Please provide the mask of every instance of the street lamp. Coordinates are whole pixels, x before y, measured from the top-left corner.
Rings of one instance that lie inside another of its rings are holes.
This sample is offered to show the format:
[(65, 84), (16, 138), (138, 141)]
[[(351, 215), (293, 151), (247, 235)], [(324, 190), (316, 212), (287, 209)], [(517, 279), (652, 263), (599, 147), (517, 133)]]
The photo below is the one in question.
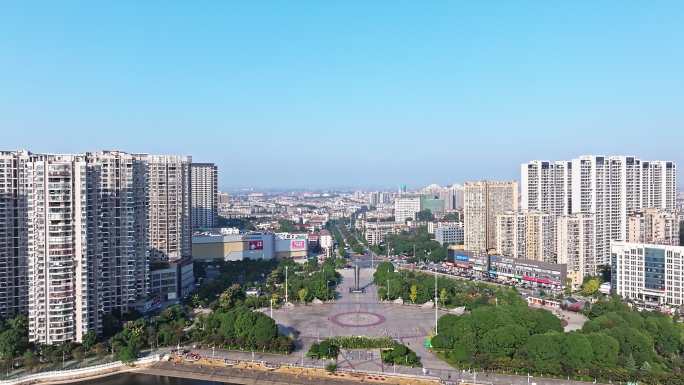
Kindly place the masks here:
[(288, 266), (285, 266), (285, 303), (287, 306), (288, 300)]

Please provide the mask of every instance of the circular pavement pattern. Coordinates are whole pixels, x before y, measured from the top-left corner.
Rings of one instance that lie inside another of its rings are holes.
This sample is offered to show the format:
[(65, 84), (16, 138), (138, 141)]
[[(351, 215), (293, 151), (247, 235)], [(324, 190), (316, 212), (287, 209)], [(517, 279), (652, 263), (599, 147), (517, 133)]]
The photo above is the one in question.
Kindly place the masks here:
[(331, 317), (330, 321), (341, 327), (369, 327), (381, 324), (385, 321), (385, 317), (377, 313), (365, 312), (345, 312), (343, 313), (339, 313)]

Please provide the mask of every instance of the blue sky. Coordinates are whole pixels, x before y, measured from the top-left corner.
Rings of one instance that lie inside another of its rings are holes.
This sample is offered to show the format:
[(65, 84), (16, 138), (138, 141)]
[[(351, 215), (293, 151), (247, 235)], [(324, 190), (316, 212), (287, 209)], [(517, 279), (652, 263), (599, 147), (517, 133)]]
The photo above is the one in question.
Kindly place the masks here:
[(221, 170), (220, 185), (225, 188), (248, 186), (265, 187), (387, 186), (458, 182), (482, 178), (519, 178), (519, 163), (532, 159), (562, 159), (589, 153), (636, 155), (646, 159), (673, 159), (684, 167), (684, 10), (682, 2), (568, 1), (427, 1), (192, 1), (41, 2), (9, 1), (0, 3), (0, 149), (26, 148), (39, 152), (69, 152), (113, 148), (138, 152), (190, 154), (198, 161), (215, 161)]

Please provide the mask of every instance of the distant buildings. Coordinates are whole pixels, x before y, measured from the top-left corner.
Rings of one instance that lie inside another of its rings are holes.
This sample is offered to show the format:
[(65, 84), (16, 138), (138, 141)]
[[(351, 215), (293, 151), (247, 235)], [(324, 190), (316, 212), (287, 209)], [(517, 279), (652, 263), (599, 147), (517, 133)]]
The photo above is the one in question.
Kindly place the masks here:
[(319, 234), (319, 244), (321, 248), (325, 253), (326, 257), (332, 257), (332, 252), (334, 245), (334, 241), (331, 233), (327, 230), (321, 230)]
[(464, 188), (464, 246), (466, 250), (479, 251), (496, 248), (496, 216), (511, 211), (518, 211), (518, 182), (477, 181), (479, 182), (466, 182)]
[(402, 195), (395, 198), (394, 207), (394, 211), (395, 221), (399, 223), (404, 223), (407, 219), (414, 220), (416, 219), (416, 215), (421, 209), (421, 197), (418, 195)]
[(444, 202), (444, 208), (446, 211), (450, 211), (463, 209), (464, 201), (464, 187), (461, 185), (455, 184), (441, 191), (439, 195)]
[(218, 207), (218, 171), (216, 165), (212, 163), (191, 163), (191, 207), (192, 229), (204, 229), (217, 227)]
[(684, 305), (684, 246), (657, 245), (641, 243), (613, 242), (611, 247), (612, 261), (612, 288), (620, 296), (652, 305), (672, 305), (679, 306)]
[(375, 222), (365, 222), (363, 225), (363, 230), (364, 236), (369, 245), (378, 245), (385, 242), (387, 235), (394, 234), (398, 232), (400, 228), (406, 227), (401, 224), (397, 224), (396, 222), (387, 222), (377, 221)]
[(375, 192), (371, 192), (369, 198), (369, 204), (376, 207), (383, 204), (387, 204), (391, 203), (392, 199), (392, 194), (388, 192), (376, 191)]
[(445, 201), (437, 195), (421, 195), (420, 200), (420, 211), (428, 210), (432, 213), (434, 217), (439, 218), (444, 214)]

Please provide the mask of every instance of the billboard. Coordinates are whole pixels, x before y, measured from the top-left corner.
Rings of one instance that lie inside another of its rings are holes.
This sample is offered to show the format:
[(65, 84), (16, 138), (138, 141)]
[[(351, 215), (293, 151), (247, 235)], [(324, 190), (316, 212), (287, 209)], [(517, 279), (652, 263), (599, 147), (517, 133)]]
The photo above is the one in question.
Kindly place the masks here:
[(306, 240), (292, 240), (290, 246), (292, 250), (299, 250), (306, 249)]
[(248, 248), (250, 251), (257, 250), (263, 250), (264, 244), (263, 245), (263, 240), (250, 240), (248, 244)]

